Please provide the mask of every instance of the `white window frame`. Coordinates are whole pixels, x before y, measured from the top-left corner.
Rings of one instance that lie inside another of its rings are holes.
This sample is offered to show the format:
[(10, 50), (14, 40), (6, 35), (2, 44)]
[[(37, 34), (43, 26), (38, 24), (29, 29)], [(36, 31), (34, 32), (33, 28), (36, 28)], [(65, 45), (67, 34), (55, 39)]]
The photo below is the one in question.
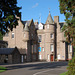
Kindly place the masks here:
[(72, 46), (73, 45), (69, 44), (69, 52), (72, 52)]
[(38, 42), (41, 42), (42, 40), (42, 35), (38, 35)]
[(47, 29), (49, 29), (49, 23), (47, 26)]
[(48, 53), (47, 56), (48, 61), (50, 58)]
[(43, 52), (44, 51), (44, 47), (42, 47)]
[(12, 33), (12, 39), (14, 39), (14, 33)]
[(39, 59), (41, 59), (41, 55), (39, 55)]
[(21, 61), (23, 64), (24, 60), (23, 58), (25, 57), (22, 55), (21, 56)]
[(61, 59), (60, 54), (58, 54), (57, 58), (60, 59)]
[(24, 32), (24, 37), (25, 39), (26, 35)]
[(54, 50), (54, 45), (52, 43), (50, 46), (50, 51), (53, 52)]

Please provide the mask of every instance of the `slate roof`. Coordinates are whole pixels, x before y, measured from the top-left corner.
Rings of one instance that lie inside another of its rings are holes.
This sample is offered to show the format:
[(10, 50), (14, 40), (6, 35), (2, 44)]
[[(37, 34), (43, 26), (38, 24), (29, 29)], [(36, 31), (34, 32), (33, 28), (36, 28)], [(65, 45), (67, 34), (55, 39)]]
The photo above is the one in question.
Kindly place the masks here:
[(31, 21), (22, 21), (23, 25), (26, 25), (26, 22), (28, 27)]
[(47, 18), (46, 23), (47, 24), (53, 24), (53, 20), (50, 13), (49, 14)]
[(63, 26), (64, 25), (67, 23), (63, 22), (59, 22), (60, 26), (60, 30)]
[(0, 48), (0, 54), (5, 54), (3, 55), (7, 54), (11, 54), (15, 49), (16, 48)]
[(22, 21), (23, 25), (24, 25), (24, 29), (25, 31), (29, 31), (28, 26), (29, 26), (31, 21)]

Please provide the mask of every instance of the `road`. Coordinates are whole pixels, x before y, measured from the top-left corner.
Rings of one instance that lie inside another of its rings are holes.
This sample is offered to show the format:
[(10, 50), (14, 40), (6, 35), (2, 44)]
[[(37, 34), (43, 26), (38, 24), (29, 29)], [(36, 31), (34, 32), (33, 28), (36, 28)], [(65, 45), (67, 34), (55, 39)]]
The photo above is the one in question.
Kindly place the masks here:
[(59, 74), (67, 71), (67, 68), (66, 70), (68, 62), (31, 62), (33, 63), (28, 63), (18, 64), (4, 65), (0, 65), (1, 66), (7, 67), (8, 70), (2, 73), (0, 73), (0, 75), (59, 75)]

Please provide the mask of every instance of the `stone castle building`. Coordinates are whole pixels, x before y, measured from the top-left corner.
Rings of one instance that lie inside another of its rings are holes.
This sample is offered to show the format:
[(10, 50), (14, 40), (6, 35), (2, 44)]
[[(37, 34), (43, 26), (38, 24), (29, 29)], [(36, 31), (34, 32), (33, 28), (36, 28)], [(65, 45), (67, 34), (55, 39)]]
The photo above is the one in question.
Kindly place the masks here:
[(27, 21), (21, 21), (21, 20), (19, 17), (18, 26), (15, 28), (13, 28), (13, 31), (11, 31), (4, 36), (3, 39), (4, 40), (8, 41), (8, 48), (14, 48), (16, 46), (19, 50), (21, 54), (21, 62), (24, 62), (25, 60), (28, 61), (36, 61), (38, 58), (37, 45), (38, 45), (37, 42), (37, 36), (34, 23), (33, 20)]
[[(24, 62), (25, 57), (27, 61), (34, 61), (39, 60), (44, 61), (42, 60), (48, 61), (63, 60), (67, 60), (72, 59), (73, 50), (71, 45), (67, 43), (65, 38), (64, 36), (64, 32), (61, 31), (62, 28), (64, 24), (64, 22), (61, 22), (60, 24), (59, 20), (59, 16), (54, 16), (54, 22), (53, 20), (50, 13), (49, 14), (48, 16), (45, 24), (36, 22), (34, 24), (33, 20), (27, 21), (21, 21), (21, 20), (19, 17), (18, 26), (15, 28), (13, 28), (13, 31), (11, 31), (3, 37), (4, 42), (5, 41), (8, 41), (8, 48), (14, 48), (15, 46), (20, 50), (21, 54), (21, 62)], [(23, 51), (25, 52), (22, 52)]]

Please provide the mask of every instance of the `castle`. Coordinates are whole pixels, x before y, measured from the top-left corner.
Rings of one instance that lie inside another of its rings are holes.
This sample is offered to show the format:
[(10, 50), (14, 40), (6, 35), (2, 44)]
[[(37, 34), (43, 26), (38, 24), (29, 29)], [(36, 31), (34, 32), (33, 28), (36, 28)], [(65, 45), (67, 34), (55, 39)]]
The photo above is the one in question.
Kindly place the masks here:
[(38, 61), (38, 60), (42, 61), (44, 60), (49, 62), (52, 61), (59, 60), (57, 61), (62, 60), (68, 60), (72, 59), (73, 49), (71, 45), (72, 44), (70, 44), (66, 42), (66, 38), (64, 36), (64, 32), (61, 31), (62, 28), (65, 23), (66, 22), (61, 22), (60, 24), (59, 20), (59, 16), (54, 16), (54, 22), (51, 16), (50, 11), (45, 24), (41, 23), (38, 24), (38, 22), (33, 22), (33, 19), (29, 21), (23, 21), (18, 17), (16, 18), (19, 18), (18, 22), (18, 26), (15, 27), (17, 28), (13, 28), (13, 31), (11, 31), (4, 36), (3, 39), (3, 40), (8, 42), (8, 48), (14, 48), (16, 46), (19, 50), (21, 54), (21, 62), (30, 61)]

